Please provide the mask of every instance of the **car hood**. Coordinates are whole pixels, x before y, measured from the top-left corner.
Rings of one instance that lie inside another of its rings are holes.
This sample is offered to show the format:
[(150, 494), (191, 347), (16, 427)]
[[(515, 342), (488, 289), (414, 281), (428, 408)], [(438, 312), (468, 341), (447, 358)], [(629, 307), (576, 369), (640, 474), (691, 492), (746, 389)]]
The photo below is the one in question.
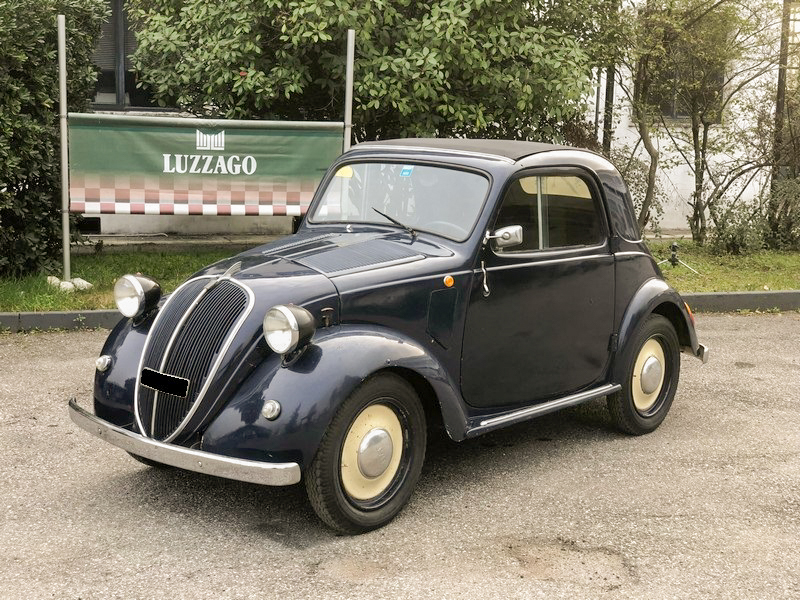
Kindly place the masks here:
[[(443, 268), (443, 263), (451, 263), (454, 259), (453, 251), (428, 239), (414, 238), (404, 232), (374, 231), (350, 232), (340, 231), (306, 231), (247, 251), (209, 266), (194, 276), (220, 276), (226, 273), (251, 289), (255, 297), (254, 315), (264, 315), (269, 308), (277, 304), (293, 304), (305, 307), (317, 316), (321, 309), (334, 309), (329, 314), (332, 323), (338, 322), (342, 309), (342, 295), (347, 295), (349, 290), (381, 285), (387, 282), (397, 282)], [(260, 327), (260, 318), (249, 325), (254, 328)]]
[(453, 257), (452, 251), (438, 244), (419, 238), (412, 239), (407, 233), (390, 233), (366, 230), (361, 232), (333, 231), (306, 231), (253, 249), (215, 264), (205, 270), (200, 274), (221, 274), (237, 262), (241, 262), (241, 269), (235, 277), (243, 279), (301, 276), (313, 272), (332, 279), (352, 274), (378, 270), (394, 266), (420, 262), (433, 257)]

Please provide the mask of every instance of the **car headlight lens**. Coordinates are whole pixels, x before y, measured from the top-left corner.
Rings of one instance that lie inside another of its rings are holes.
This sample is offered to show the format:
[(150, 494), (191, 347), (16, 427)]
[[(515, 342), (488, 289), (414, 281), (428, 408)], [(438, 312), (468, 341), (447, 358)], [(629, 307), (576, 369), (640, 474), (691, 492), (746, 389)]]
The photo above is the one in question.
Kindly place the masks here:
[(313, 315), (304, 308), (293, 305), (277, 305), (268, 310), (264, 318), (263, 325), (264, 336), (270, 348), (278, 354), (286, 354), (293, 351), (310, 339), (314, 332), (315, 326)]
[(116, 283), (114, 287), (114, 296), (119, 311), (128, 318), (133, 318), (141, 315), (156, 306), (161, 296), (161, 289), (159, 284), (153, 280), (139, 275), (123, 275)]

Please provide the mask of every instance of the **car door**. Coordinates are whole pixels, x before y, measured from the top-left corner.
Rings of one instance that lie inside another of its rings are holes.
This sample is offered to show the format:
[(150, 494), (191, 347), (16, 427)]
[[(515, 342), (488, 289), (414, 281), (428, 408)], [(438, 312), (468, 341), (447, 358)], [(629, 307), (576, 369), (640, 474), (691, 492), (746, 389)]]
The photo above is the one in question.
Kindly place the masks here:
[(480, 254), (466, 319), (462, 355), (461, 384), (464, 397), (468, 404), (478, 407), (498, 407), (523, 404), (560, 396), (590, 386), (605, 376), (613, 325), (614, 295), (614, 261), (608, 242), (608, 228), (599, 191), (593, 180), (583, 170), (563, 168), (531, 171), (511, 181), (505, 191), (492, 230), (514, 225), (522, 226), (522, 244), (501, 249), (495, 240), (485, 243)]

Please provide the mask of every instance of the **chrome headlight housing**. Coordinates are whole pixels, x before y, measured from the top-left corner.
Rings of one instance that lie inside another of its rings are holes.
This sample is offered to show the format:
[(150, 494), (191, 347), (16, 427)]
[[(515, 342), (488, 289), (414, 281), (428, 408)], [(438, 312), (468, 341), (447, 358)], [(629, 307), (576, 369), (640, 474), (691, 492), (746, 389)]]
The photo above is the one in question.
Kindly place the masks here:
[(263, 321), (263, 333), (269, 347), (275, 352), (282, 355), (292, 352), (309, 340), (315, 331), (315, 323), (313, 315), (304, 308), (293, 305), (276, 305), (268, 310)]
[(156, 306), (161, 296), (161, 288), (157, 282), (149, 278), (139, 275), (124, 275), (118, 279), (114, 287), (114, 298), (120, 313), (129, 318), (138, 317)]

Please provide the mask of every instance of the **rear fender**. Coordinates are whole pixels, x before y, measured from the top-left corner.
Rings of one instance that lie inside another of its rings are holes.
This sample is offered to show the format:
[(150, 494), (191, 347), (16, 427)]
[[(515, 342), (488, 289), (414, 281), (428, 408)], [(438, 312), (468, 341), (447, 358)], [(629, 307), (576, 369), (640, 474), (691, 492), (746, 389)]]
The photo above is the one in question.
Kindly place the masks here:
[[(254, 460), (297, 461), (303, 469), (310, 463), (324, 434), (341, 403), (368, 377), (383, 370), (412, 371), (417, 381), (421, 378), (430, 386), (439, 402), (446, 428), (453, 438), (464, 435), (466, 416), (455, 385), (440, 363), (417, 342), (388, 329), (368, 325), (348, 326), (331, 327), (317, 332), (311, 343), (297, 358), (286, 364), (278, 355), (270, 355), (247, 379), (204, 432), (201, 446), (202, 450)], [(266, 400), (276, 400), (281, 406), (281, 414), (272, 422), (261, 416), (261, 408)]]
[(628, 306), (621, 323), (618, 338), (617, 350), (612, 367), (610, 381), (618, 383), (624, 382), (627, 376), (625, 354), (628, 345), (643, 321), (652, 314), (660, 314), (671, 322), (676, 332), (683, 351), (689, 352), (694, 356), (698, 356), (700, 348), (692, 320), (680, 295), (663, 280), (652, 278), (645, 282), (637, 291)]

